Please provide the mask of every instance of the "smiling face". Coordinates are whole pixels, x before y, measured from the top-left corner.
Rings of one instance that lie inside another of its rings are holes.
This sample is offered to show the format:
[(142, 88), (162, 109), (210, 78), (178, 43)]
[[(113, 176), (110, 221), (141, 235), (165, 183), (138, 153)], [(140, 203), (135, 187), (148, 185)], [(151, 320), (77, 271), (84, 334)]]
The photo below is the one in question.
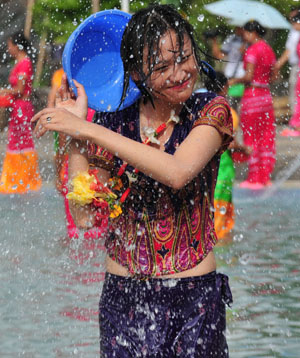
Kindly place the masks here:
[[(181, 52), (176, 33), (172, 29), (162, 36), (159, 42), (159, 48), (155, 63), (151, 63), (151, 73), (148, 77), (147, 83), (153, 96), (154, 100), (160, 100), (166, 101), (171, 104), (182, 104), (191, 96), (198, 74), (194, 53), (191, 41), (188, 35), (184, 35), (184, 41)], [(148, 57), (148, 49), (147, 46), (144, 50), (143, 63), (144, 61), (143, 69), (145, 74), (149, 74)]]

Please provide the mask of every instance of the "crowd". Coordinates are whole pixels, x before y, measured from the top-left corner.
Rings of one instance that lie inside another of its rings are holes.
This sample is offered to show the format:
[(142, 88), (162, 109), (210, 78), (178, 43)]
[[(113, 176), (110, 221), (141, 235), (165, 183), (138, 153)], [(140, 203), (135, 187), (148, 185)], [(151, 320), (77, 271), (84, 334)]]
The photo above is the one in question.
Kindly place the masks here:
[[(238, 28), (220, 46), (216, 37), (210, 39), (212, 55), (224, 63), (224, 72), (206, 71), (201, 52), (196, 43), (191, 25), (171, 7), (166, 5), (153, 5), (132, 16), (122, 38), (121, 55), (124, 67), (124, 96), (131, 76), (142, 93), (142, 98), (127, 108), (115, 112), (95, 113), (88, 108), (84, 88), (76, 82), (78, 96), (76, 101), (68, 89), (66, 77), (61, 68), (54, 74), (47, 108), (34, 115), (31, 100), (33, 69), (27, 51), (29, 44), (21, 33), (14, 34), (8, 41), (8, 52), (17, 61), (9, 77), (10, 86), (0, 91), (0, 97), (5, 105), (12, 108), (8, 131), (8, 143), (0, 180), (0, 193), (23, 193), (40, 190), (41, 181), (31, 128), (36, 123), (35, 134), (39, 137), (48, 131), (54, 131), (56, 180), (56, 188), (64, 197), (68, 237), (78, 237), (78, 227), (84, 229), (88, 237), (100, 237), (106, 229), (107, 271), (100, 305), (101, 351), (103, 357), (119, 356), (177, 356), (192, 357), (205, 356), (228, 357), (228, 349), (224, 334), (225, 324), (225, 303), (230, 304), (232, 300), (227, 276), (215, 272), (216, 265), (212, 250), (218, 239), (227, 238), (234, 226), (234, 209), (232, 195), (235, 174), (234, 161), (245, 160), (248, 164), (247, 179), (240, 184), (241, 188), (260, 190), (272, 185), (271, 178), (276, 159), (275, 144), (275, 117), (270, 84), (277, 80), (280, 69), (288, 60), (290, 64), (290, 101), (293, 112), (288, 128), (280, 134), (287, 136), (300, 136), (300, 84), (299, 69), (300, 47), (300, 10), (294, 8), (290, 14), (292, 29), (289, 33), (285, 51), (277, 61), (274, 51), (264, 38), (266, 31), (261, 24), (253, 20)], [(94, 183), (89, 189), (95, 196), (86, 198), (74, 191), (75, 183)], [(200, 73), (206, 91), (194, 91)], [(122, 335), (127, 345), (112, 344), (114, 338)], [(239, 144), (234, 135), (240, 127), (244, 142)], [(143, 340), (137, 333), (141, 327), (146, 328)], [(151, 305), (152, 316), (142, 308)], [(173, 290), (171, 279), (178, 282)], [(204, 309), (199, 317), (199, 306)], [(188, 288), (189, 296), (183, 294)], [(65, 139), (72, 136), (70, 143)]]

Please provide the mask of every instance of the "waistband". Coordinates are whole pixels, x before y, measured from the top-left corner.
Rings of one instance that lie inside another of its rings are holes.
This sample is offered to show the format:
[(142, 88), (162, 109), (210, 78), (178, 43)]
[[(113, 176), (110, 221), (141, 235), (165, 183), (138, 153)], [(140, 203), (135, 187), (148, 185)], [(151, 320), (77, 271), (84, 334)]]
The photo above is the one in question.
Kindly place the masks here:
[(217, 274), (216, 270), (201, 276), (192, 276), (180, 278), (159, 278), (148, 276), (150, 277), (144, 276), (140, 277), (136, 276), (123, 276), (117, 275), (107, 272), (106, 271), (105, 278), (111, 282), (118, 283), (122, 282), (123, 283), (131, 284), (132, 283), (136, 284), (137, 282), (144, 283), (142, 282), (147, 282), (147, 284), (151, 284), (155, 285), (158, 283), (176, 282), (176, 284), (194, 282), (204, 282), (214, 280)]
[(250, 83), (250, 87), (254, 87), (261, 88), (269, 89), (269, 84), (261, 83), (254, 81)]
[(163, 287), (163, 291), (169, 295), (176, 294), (176, 292), (186, 292), (186, 287), (201, 287), (204, 289), (209, 286), (215, 287), (216, 291), (221, 295), (224, 302), (229, 306), (232, 302), (232, 296), (229, 284), (228, 276), (221, 273), (217, 273), (215, 270), (207, 274), (199, 276), (195, 276), (180, 278), (156, 278), (150, 277), (145, 280), (138, 279), (134, 277), (127, 276), (127, 277), (115, 275), (107, 272), (105, 275), (105, 286), (112, 288), (118, 288), (122, 287), (122, 291), (127, 293), (127, 294), (152, 292), (157, 294), (158, 287), (160, 287), (159, 292)]

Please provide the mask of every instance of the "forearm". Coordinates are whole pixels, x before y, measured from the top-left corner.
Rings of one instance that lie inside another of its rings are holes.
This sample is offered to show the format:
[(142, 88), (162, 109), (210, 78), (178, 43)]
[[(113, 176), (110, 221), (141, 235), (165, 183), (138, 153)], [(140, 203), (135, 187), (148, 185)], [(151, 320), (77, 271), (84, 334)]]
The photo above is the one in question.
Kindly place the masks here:
[(279, 70), (288, 60), (289, 58), (290, 52), (289, 50), (285, 50), (281, 57), (277, 60), (275, 67)]
[[(173, 156), (160, 150), (132, 140), (101, 126), (97, 126), (89, 123), (86, 127), (86, 136), (89, 140), (106, 149), (143, 173), (164, 184), (175, 189), (179, 189), (188, 183), (198, 172), (202, 170), (210, 159), (215, 154), (221, 143), (221, 138), (214, 128), (204, 129), (204, 134), (201, 140), (203, 143), (203, 155), (201, 155), (194, 166), (188, 159), (193, 154), (183, 149), (188, 147), (193, 148), (193, 140), (196, 147), (200, 138), (196, 138), (189, 139), (189, 145), (181, 144), (180, 148), (176, 151)], [(210, 145), (213, 136), (215, 144)]]

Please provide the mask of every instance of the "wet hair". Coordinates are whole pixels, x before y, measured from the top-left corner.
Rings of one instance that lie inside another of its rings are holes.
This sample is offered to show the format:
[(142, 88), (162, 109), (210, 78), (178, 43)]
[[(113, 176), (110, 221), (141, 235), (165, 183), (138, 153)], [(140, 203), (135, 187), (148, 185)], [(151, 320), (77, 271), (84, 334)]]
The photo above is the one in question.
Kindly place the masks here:
[(295, 14), (294, 15), (291, 19), (291, 22), (294, 23), (300, 23), (300, 11), (299, 11)]
[[(213, 75), (214, 70), (207, 64), (201, 61), (200, 54), (201, 51), (197, 45), (194, 36), (194, 30), (191, 24), (187, 21), (177, 12), (173, 6), (169, 5), (160, 5), (154, 4), (135, 13), (131, 18), (123, 34), (121, 45), (121, 56), (124, 68), (124, 78), (123, 91), (120, 104), (124, 101), (129, 84), (130, 74), (135, 72), (139, 79), (135, 81), (137, 86), (141, 92), (145, 102), (149, 99), (154, 106), (151, 90), (147, 85), (147, 80), (153, 72), (154, 66), (159, 56), (160, 41), (161, 37), (171, 30), (176, 33), (179, 46), (179, 54), (182, 54), (184, 43), (184, 36), (187, 35), (191, 41), (193, 51), (200, 73), (201, 70), (209, 75)], [(143, 66), (143, 56), (145, 47), (148, 47), (147, 62), (147, 74), (144, 73)], [(177, 57), (180, 59), (180, 55)]]
[(223, 90), (226, 85), (228, 85), (228, 79), (222, 72), (216, 71), (216, 76), (215, 80), (208, 78), (205, 79), (204, 84), (207, 90), (210, 92), (218, 93)]
[(23, 33), (24, 32), (17, 32), (15, 33), (9, 37), (9, 39), (13, 44), (18, 46), (19, 50), (24, 51), (27, 53), (30, 49), (31, 47), (29, 42), (25, 37)]
[(243, 27), (243, 29), (249, 32), (255, 32), (261, 37), (263, 37), (265, 35), (266, 31), (264, 27), (257, 21), (255, 20), (254, 20), (247, 22)]

